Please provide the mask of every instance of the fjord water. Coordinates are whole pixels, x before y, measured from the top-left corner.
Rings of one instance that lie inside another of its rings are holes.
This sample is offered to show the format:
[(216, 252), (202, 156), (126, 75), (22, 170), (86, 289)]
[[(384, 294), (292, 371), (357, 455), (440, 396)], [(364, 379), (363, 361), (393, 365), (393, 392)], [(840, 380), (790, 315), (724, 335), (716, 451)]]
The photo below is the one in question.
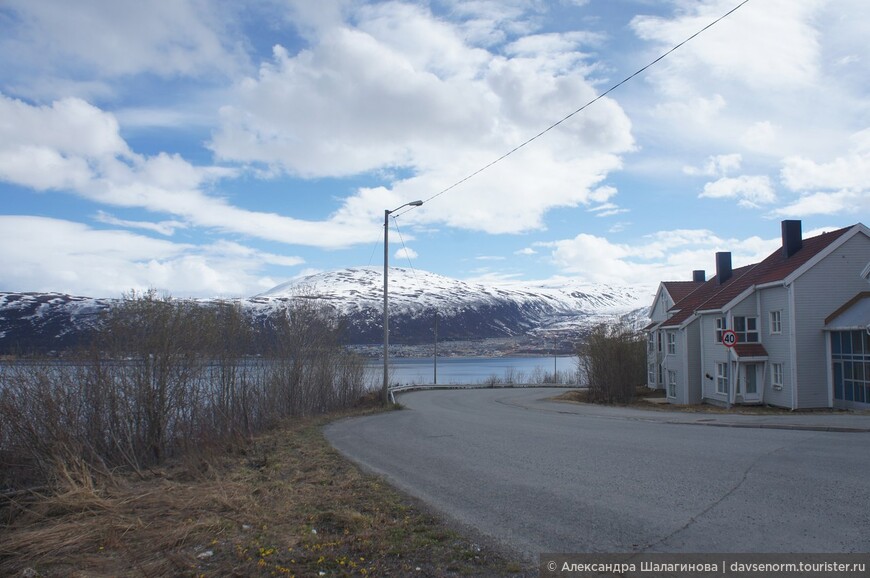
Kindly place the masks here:
[[(442, 385), (490, 383), (496, 381), (502, 383), (543, 383), (545, 379), (552, 381), (554, 366), (561, 383), (576, 384), (578, 357), (574, 356), (547, 356), (541, 357), (523, 356), (490, 358), (480, 357), (439, 357), (437, 361), (437, 384)], [(391, 358), (389, 363), (390, 373), (390, 381), (391, 385), (432, 384), (435, 378), (435, 367), (433, 356), (424, 358)], [(382, 371), (383, 359), (370, 361), (370, 375)]]

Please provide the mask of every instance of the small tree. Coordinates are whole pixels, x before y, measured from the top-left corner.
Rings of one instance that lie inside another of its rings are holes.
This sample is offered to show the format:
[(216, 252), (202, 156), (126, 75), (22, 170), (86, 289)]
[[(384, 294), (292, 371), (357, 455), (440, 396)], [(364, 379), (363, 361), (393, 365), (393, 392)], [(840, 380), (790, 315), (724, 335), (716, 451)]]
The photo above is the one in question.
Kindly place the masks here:
[(637, 385), (643, 383), (645, 378), (646, 355), (645, 342), (641, 334), (626, 324), (619, 323), (614, 325), (599, 324), (595, 327), (585, 341), (578, 348), (579, 365), (586, 378), (589, 389), (588, 400), (593, 403), (626, 404), (633, 400)]

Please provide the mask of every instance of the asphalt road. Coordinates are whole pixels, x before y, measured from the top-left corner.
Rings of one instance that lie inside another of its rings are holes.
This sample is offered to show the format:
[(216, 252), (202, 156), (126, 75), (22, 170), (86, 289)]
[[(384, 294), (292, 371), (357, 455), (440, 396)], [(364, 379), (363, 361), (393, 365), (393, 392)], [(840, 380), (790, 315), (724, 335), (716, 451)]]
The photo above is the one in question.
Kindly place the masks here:
[(485, 389), (477, 390), (416, 392), (400, 396), (405, 410), (340, 421), (325, 428), (326, 437), (344, 455), (460, 524), (470, 526), (529, 560), (544, 552), (870, 552), (870, 433), (839, 433), (683, 425), (649, 421), (611, 411), (601, 415), (564, 412), (565, 404), (544, 401), (557, 392), (540, 389)]

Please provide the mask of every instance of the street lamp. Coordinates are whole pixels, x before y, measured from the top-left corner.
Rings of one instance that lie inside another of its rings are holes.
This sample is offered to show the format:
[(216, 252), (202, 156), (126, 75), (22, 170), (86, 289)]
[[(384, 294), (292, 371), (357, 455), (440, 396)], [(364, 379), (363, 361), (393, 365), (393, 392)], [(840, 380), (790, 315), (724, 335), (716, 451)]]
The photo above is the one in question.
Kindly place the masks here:
[(389, 225), (388, 221), (389, 215), (407, 206), (416, 207), (423, 205), (423, 200), (417, 200), (402, 205), (392, 210), (385, 210), (384, 215), (384, 268), (383, 315), (384, 349), (383, 386), (382, 393), (384, 406), (389, 404), (389, 388), (388, 384), (389, 374), (389, 326), (388, 293), (389, 243), (388, 237)]

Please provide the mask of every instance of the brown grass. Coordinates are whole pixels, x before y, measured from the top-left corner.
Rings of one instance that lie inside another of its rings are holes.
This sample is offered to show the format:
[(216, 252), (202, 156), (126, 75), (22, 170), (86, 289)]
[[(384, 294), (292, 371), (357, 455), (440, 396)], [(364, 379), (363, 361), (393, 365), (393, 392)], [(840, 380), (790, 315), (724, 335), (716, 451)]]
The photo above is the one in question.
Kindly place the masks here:
[(28, 567), (42, 576), (315, 576), (324, 575), (507, 576), (530, 571), (486, 547), (478, 547), (385, 485), (380, 479), (363, 474), (334, 451), (322, 436), (321, 427), (330, 417), (297, 421), (261, 437), (244, 450), (228, 455), (174, 464), (138, 477), (117, 475), (99, 487), (70, 487), (68, 491), (51, 495), (32, 493), (7, 496), (0, 503), (0, 575), (20, 575)]

